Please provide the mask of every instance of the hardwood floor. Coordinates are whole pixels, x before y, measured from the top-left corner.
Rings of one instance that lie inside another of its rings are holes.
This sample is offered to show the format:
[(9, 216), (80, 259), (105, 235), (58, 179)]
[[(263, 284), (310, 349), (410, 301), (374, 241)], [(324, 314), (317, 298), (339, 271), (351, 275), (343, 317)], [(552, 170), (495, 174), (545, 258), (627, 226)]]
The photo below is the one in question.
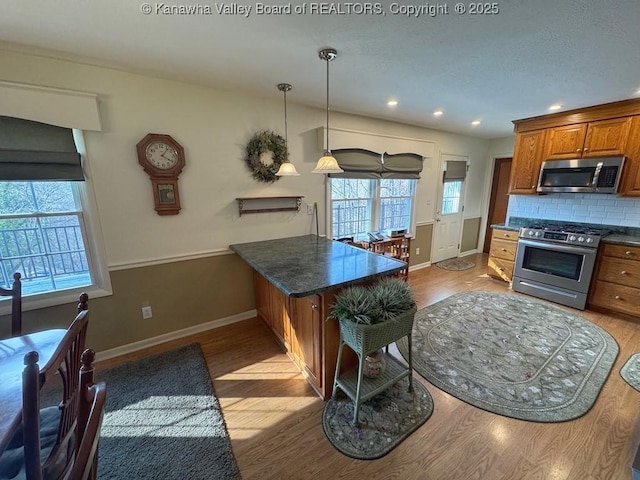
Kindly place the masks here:
[[(619, 375), (620, 368), (633, 353), (640, 351), (640, 320), (586, 311), (582, 315), (607, 330), (619, 343), (620, 353), (594, 407), (581, 418), (567, 422), (547, 424), (522, 421), (489, 413), (469, 405), (439, 390), (414, 373), (414, 379), (425, 384), (433, 398), (435, 407), (432, 417), (407, 439), (385, 457), (371, 461), (353, 460), (336, 451), (325, 438), (321, 424), (323, 401), (317, 397), (263, 324), (255, 318), (145, 350), (132, 355), (99, 364), (98, 369), (195, 341), (201, 343), (228, 428), (237, 462), (244, 479), (484, 479), (539, 479), (558, 480), (631, 479), (631, 463), (640, 439), (640, 394), (625, 383)], [(486, 276), (487, 254), (465, 257), (476, 262), (476, 268), (460, 272), (452, 272), (433, 267), (410, 272), (410, 283), (415, 291), (419, 309), (456, 293), (468, 290), (508, 291), (508, 285)]]

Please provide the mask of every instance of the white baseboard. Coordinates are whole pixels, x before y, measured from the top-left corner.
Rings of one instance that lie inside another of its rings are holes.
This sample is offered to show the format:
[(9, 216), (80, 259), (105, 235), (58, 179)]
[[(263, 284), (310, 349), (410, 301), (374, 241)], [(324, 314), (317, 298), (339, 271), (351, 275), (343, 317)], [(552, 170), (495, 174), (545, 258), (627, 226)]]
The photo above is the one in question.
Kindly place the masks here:
[(463, 257), (471, 255), (478, 253), (478, 251), (477, 249), (473, 249), (473, 250), (466, 251), (464, 252), (460, 252), (458, 255), (458, 257)]
[(411, 266), (409, 269), (409, 273), (410, 272), (421, 269), (431, 266), (431, 262), (429, 261), (427, 262)]
[(172, 340), (181, 338), (213, 329), (255, 317), (257, 314), (256, 309), (246, 312), (200, 324), (146, 339), (117, 347), (96, 353), (95, 362), (102, 361), (131, 353)]

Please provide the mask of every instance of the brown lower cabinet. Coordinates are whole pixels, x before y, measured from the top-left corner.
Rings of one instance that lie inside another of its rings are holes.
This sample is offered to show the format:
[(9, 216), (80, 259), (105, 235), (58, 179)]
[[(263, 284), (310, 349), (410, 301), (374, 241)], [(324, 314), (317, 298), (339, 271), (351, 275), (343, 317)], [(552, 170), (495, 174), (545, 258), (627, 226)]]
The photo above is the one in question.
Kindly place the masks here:
[(507, 282), (511, 282), (512, 278), (518, 238), (518, 232), (516, 231), (494, 228), (493, 230), (488, 262), (488, 275)]
[[(340, 337), (338, 324), (335, 320), (326, 318), (330, 311), (330, 306), (334, 300), (336, 291), (332, 290), (321, 293), (298, 298), (289, 297), (255, 270), (253, 271), (255, 303), (258, 315), (269, 327), (276, 338), (316, 392), (325, 400), (331, 396), (336, 365), (338, 347)], [(357, 365), (357, 357), (346, 349), (342, 363), (342, 371)]]
[(596, 266), (595, 274), (588, 301), (590, 306), (602, 309), (624, 313), (640, 317), (640, 247), (602, 243)]

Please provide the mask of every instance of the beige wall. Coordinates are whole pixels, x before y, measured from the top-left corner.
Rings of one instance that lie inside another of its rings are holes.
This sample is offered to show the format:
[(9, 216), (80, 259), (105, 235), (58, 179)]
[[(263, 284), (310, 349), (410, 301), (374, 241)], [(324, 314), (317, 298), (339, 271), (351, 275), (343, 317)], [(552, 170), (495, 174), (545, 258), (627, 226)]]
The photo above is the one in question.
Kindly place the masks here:
[[(433, 224), (417, 225), (415, 238), (413, 239), (411, 243), (410, 266), (426, 263), (430, 261), (430, 257), (432, 242)], [(420, 254), (416, 254), (416, 250), (418, 247), (420, 251)]]
[[(97, 351), (102, 351), (204, 323), (249, 311), (254, 308), (251, 268), (234, 253), (203, 258), (110, 272), (114, 295), (90, 300), (90, 325), (86, 344)], [(23, 330), (27, 332), (48, 328), (66, 328), (76, 316), (76, 303), (23, 312)], [(10, 323), (8, 315), (0, 320), (0, 338), (8, 336)], [(152, 306), (153, 315), (152, 319), (142, 319), (141, 308), (144, 303)]]
[(480, 216), (475, 218), (465, 218), (463, 222), (463, 229), (461, 243), (460, 248), (460, 252), (463, 253), (477, 249), (481, 220)]
[[(273, 184), (259, 184), (252, 179), (244, 161), (244, 147), (252, 134), (267, 128), (283, 134), (282, 98), (277, 89), (267, 97), (240, 91), (221, 90), (171, 81), (49, 56), (0, 44), (0, 80), (94, 93), (98, 95), (103, 132), (85, 132), (86, 147), (113, 288), (113, 296), (92, 301), (90, 339), (98, 351), (253, 309), (248, 271), (238, 260), (232, 269), (228, 264), (234, 256), (226, 255), (228, 244), (307, 234), (315, 231), (315, 223), (304, 205), (300, 212), (238, 216), (236, 197), (255, 196), (304, 195), (305, 204), (318, 203), (321, 235), (325, 230), (325, 176), (310, 174), (320, 154), (315, 130), (325, 122), (325, 111), (296, 104), (295, 94), (288, 95), (289, 141), (290, 156), (301, 176), (284, 178)], [(441, 153), (469, 155), (470, 165), (466, 215), (480, 217), (490, 141), (370, 118), (332, 112), (331, 127), (435, 142), (434, 158), (426, 159), (416, 196), (416, 219), (419, 225), (433, 222)], [(162, 217), (155, 214), (150, 180), (137, 162), (135, 144), (149, 132), (170, 134), (185, 148), (186, 164), (179, 181), (182, 210), (179, 215)], [(25, 313), (26, 330), (69, 323), (71, 305)], [(431, 225), (422, 225), (416, 231), (416, 244), (422, 251), (418, 257), (413, 250), (411, 264), (428, 262), (431, 248)], [(155, 318), (143, 323), (140, 310), (145, 301), (151, 304)]]

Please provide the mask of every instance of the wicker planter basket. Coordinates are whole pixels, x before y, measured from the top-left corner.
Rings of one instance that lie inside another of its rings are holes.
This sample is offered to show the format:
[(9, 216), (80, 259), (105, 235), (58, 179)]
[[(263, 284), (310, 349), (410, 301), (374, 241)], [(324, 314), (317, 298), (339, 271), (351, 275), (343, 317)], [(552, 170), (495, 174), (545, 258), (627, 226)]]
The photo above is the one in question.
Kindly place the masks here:
[(360, 356), (365, 356), (380, 349), (401, 338), (410, 334), (412, 329), (414, 318), (418, 309), (414, 308), (401, 314), (393, 320), (388, 321), (371, 325), (365, 324), (358, 324), (348, 320), (339, 320), (339, 325), (342, 341), (348, 345)]

